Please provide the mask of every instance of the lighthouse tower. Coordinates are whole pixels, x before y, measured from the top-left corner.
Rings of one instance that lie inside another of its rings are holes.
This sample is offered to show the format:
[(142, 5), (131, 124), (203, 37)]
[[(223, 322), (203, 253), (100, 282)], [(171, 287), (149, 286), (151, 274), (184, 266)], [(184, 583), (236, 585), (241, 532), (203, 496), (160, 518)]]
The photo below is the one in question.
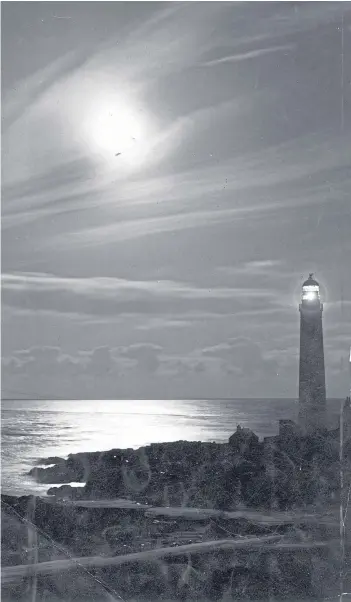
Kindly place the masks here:
[(311, 273), (308, 278), (303, 284), (301, 302), (299, 306), (300, 314), (300, 355), (299, 378), (299, 424), (304, 432), (310, 432), (326, 426), (326, 395), (323, 338), (322, 317), (323, 305), (320, 300), (319, 285)]

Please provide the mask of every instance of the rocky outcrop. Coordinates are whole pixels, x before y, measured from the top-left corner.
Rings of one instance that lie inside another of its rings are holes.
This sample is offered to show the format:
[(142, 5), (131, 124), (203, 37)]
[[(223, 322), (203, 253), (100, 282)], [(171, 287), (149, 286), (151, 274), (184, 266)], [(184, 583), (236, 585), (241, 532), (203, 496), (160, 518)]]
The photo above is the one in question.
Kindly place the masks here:
[(59, 457), (57, 462), (54, 463), (55, 457), (49, 457), (45, 462), (45, 459), (41, 459), (39, 463), (44, 465), (47, 464), (50, 466), (45, 467), (37, 466), (31, 469), (28, 474), (40, 483), (53, 484), (66, 484), (72, 482), (85, 482), (90, 469), (90, 463), (94, 463), (94, 459), (98, 457), (99, 452), (87, 454), (81, 453), (69, 455), (67, 461)]
[(239, 427), (226, 444), (182, 441), (152, 444), (138, 449), (116, 449), (104, 452), (71, 455), (64, 461), (47, 468), (35, 468), (29, 473), (43, 483), (66, 484), (73, 482), (87, 483), (76, 495), (88, 499), (108, 499), (125, 498), (159, 506), (179, 506), (226, 509), (235, 509), (241, 505), (255, 507), (286, 509), (324, 502), (338, 495), (339, 445), (336, 431), (320, 431), (304, 437), (287, 421), (283, 421), (281, 432), (275, 437), (270, 437), (261, 442), (252, 431)]
[(54, 464), (61, 464), (65, 463), (65, 459), (57, 456), (49, 456), (51, 457), (43, 458), (42, 458), (37, 461), (37, 465), (44, 466), (46, 466)]
[[(67, 549), (71, 556), (120, 556), (167, 547), (207, 543), (227, 538), (264, 537), (274, 534), (285, 538), (283, 543), (260, 547), (259, 552), (218, 549), (204, 553), (181, 548), (175, 557), (162, 551), (162, 559), (132, 562), (132, 558), (122, 566), (106, 566), (94, 572), (100, 580), (92, 583), (89, 575), (73, 574), (70, 579), (40, 574), (36, 582), (37, 601), (44, 599), (48, 589), (57, 599), (74, 600), (78, 582), (80, 600), (101, 596), (101, 582), (106, 583), (123, 597), (135, 600), (171, 599), (175, 600), (266, 599), (268, 594), (273, 598), (301, 600), (311, 598), (322, 599), (335, 594), (338, 579), (340, 547), (338, 513), (323, 522), (300, 519), (296, 513), (273, 513), (277, 520), (253, 520), (252, 515), (263, 515), (261, 511), (230, 512), (242, 507), (279, 510), (324, 506), (339, 496), (339, 432), (325, 430), (303, 436), (290, 421), (282, 421), (280, 433), (261, 442), (253, 432), (239, 427), (226, 444), (180, 441), (146, 446), (136, 450), (130, 449), (72, 455), (45, 468), (36, 467), (30, 473), (43, 483), (64, 484), (49, 490), (57, 500), (31, 497), (13, 498), (3, 495), (3, 566), (31, 563), (31, 552), (27, 548), (29, 526), (37, 528), (39, 562), (66, 557)], [(16, 590), (3, 588), (3, 599), (28, 600), (27, 584), (23, 579)], [(115, 498), (125, 498), (139, 503), (126, 503), (123, 507), (116, 505)], [(351, 446), (345, 441), (344, 461), (349, 463)], [(78, 501), (58, 502), (61, 497), (82, 498)], [(84, 487), (73, 489), (68, 482), (86, 483)], [(345, 547), (345, 564), (350, 560), (350, 549)]]
[[(223, 513), (215, 518), (204, 513), (201, 519), (154, 517), (148, 509), (128, 508), (86, 508), (70, 504), (59, 504), (32, 497), (13, 498), (2, 495), (3, 509), (2, 534), (2, 570), (6, 574), (6, 567), (30, 563), (32, 553), (28, 546), (28, 520), (37, 530), (37, 562), (41, 562), (86, 556), (107, 557), (130, 555), (130, 560), (119, 566), (107, 566), (84, 571), (73, 563), (68, 573), (60, 571), (51, 575), (39, 574), (36, 578), (36, 601), (46, 600), (48, 592), (56, 600), (74, 601), (78, 595), (80, 600), (102, 599), (105, 593), (102, 584), (125, 599), (141, 600), (210, 601), (225, 599), (245, 600), (249, 599), (266, 600), (268, 595), (278, 599), (322, 599), (335, 592), (338, 584), (338, 556), (339, 542), (332, 533), (328, 545), (313, 545), (327, 535), (321, 531), (317, 520), (315, 528), (320, 529), (314, 535), (306, 522), (290, 521), (286, 518), (271, 524)], [(28, 601), (29, 577), (20, 579), (15, 585), (12, 581), (3, 581), (2, 592), (4, 600)], [(254, 549), (227, 548), (216, 547), (212, 543), (230, 538), (234, 541), (253, 536), (263, 538)], [(210, 541), (211, 547), (191, 551), (185, 546)], [(144, 561), (133, 561), (134, 553), (150, 550)], [(175, 555), (164, 553), (160, 556), (160, 548), (175, 549), (171, 546), (180, 547)], [(264, 545), (266, 539), (270, 540), (269, 545)]]
[(71, 500), (80, 498), (82, 494), (82, 487), (76, 487), (69, 485), (62, 485), (59, 487), (52, 487), (48, 489), (47, 494), (49, 496), (53, 496), (60, 499), (71, 499)]

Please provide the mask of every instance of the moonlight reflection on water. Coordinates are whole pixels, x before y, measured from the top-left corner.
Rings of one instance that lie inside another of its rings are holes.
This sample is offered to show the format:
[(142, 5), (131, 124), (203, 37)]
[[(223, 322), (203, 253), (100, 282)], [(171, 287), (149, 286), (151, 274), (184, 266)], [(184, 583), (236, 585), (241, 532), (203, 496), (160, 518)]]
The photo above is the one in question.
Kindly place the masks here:
[[(71, 401), (14, 401), (2, 403), (2, 484), (4, 492), (18, 494), (38, 491), (45, 492), (47, 487), (35, 483), (25, 475), (39, 459), (51, 456), (67, 457), (71, 453), (108, 450), (114, 448), (135, 448), (155, 442), (175, 441), (180, 440), (225, 442), (236, 429), (237, 424), (253, 429), (260, 438), (276, 434), (280, 418), (297, 418), (297, 402), (293, 400), (238, 399), (234, 400), (187, 400), (137, 401), (123, 400), (97, 401), (93, 400)], [(330, 403), (330, 413), (336, 415), (340, 404), (336, 401)]]

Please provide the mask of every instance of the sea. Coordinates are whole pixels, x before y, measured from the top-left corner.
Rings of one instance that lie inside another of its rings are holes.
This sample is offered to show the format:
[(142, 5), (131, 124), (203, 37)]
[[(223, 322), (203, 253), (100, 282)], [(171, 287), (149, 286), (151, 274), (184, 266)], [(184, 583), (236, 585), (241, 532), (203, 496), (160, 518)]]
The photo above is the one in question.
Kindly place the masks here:
[[(277, 434), (279, 419), (297, 419), (298, 401), (293, 399), (235, 399), (193, 400), (76, 400), (67, 401), (49, 400), (27, 401), (3, 400), (1, 408), (2, 423), (1, 430), (2, 493), (17, 495), (37, 494), (45, 495), (49, 485), (38, 484), (28, 475), (28, 471), (42, 459), (51, 456), (67, 457), (71, 453), (109, 450), (113, 448), (137, 448), (151, 443), (184, 440), (226, 442), (238, 425), (252, 429), (261, 438)], [(341, 400), (328, 400), (328, 418), (330, 426), (337, 426)]]

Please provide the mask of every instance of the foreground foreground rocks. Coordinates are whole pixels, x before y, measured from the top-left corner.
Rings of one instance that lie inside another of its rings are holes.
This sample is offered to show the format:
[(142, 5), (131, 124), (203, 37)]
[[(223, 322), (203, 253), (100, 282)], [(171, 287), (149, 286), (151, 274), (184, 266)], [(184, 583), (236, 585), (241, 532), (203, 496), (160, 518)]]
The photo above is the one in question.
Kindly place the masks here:
[[(320, 521), (293, 516), (267, 516), (254, 513), (245, 517), (245, 513), (199, 512), (197, 516), (178, 510), (171, 518), (166, 508), (153, 513), (152, 508), (139, 506), (119, 508), (79, 506), (80, 502), (60, 503), (33, 497), (14, 498), (2, 495), (3, 538), (2, 555), (2, 595), (4, 600), (31, 600), (35, 580), (36, 601), (57, 600), (68, 602), (75, 600), (106, 600), (108, 593), (118, 599), (116, 593), (125, 600), (134, 601), (181, 600), (185, 601), (267, 599), (267, 593), (273, 598), (300, 600), (334, 594), (337, 589), (339, 558), (338, 521)], [(32, 563), (37, 567), (34, 573), (29, 569)]]
[(268, 437), (262, 443), (252, 431), (239, 427), (226, 444), (181, 441), (169, 443), (157, 443), (137, 449), (115, 449), (105, 452), (83, 453), (71, 455), (67, 459), (47, 468), (34, 467), (29, 474), (42, 483), (54, 484), (85, 483), (84, 487), (76, 489), (63, 488), (49, 491), (51, 495), (88, 499), (107, 499), (126, 498), (159, 506), (182, 506), (225, 509), (235, 509), (240, 506), (279, 509), (289, 509), (314, 504), (322, 505), (329, 501), (337, 499), (339, 486), (339, 431), (321, 431), (309, 436), (301, 436), (288, 421), (282, 421), (280, 433), (277, 437)]
[[(253, 431), (239, 427), (226, 444), (181, 441), (154, 444), (137, 449), (114, 449), (109, 451), (70, 455), (67, 460), (53, 457), (44, 460), (29, 473), (39, 481), (53, 485), (47, 498), (2, 496), (3, 533), (2, 566), (3, 599), (9, 602), (33, 599), (54, 601), (122, 599), (135, 602), (235, 600), (296, 600), (334, 598), (340, 587), (340, 568), (349, 566), (350, 553), (347, 530), (343, 549), (340, 544), (339, 504), (346, 501), (340, 491), (340, 461), (339, 432), (323, 430), (304, 437), (292, 421), (281, 421), (279, 435), (260, 441)], [(351, 447), (346, 438), (342, 465), (347, 476)], [(345, 568), (344, 591), (350, 591), (349, 574)], [(85, 485), (80, 487), (70, 486), (73, 482)]]

